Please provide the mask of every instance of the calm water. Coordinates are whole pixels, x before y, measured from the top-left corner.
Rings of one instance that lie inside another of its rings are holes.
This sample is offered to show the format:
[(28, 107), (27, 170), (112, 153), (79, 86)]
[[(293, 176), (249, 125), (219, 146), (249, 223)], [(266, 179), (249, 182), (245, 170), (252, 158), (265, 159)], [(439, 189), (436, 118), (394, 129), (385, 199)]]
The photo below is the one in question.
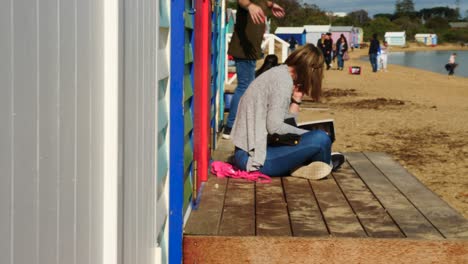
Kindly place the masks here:
[(390, 52), (388, 59), (388, 64), (395, 64), (427, 70), (443, 74), (448, 74), (444, 67), (448, 60), (450, 56), (453, 52), (457, 52), (456, 62), (458, 66), (455, 70), (455, 76), (461, 76), (468, 77), (468, 51), (427, 51), (423, 52)]

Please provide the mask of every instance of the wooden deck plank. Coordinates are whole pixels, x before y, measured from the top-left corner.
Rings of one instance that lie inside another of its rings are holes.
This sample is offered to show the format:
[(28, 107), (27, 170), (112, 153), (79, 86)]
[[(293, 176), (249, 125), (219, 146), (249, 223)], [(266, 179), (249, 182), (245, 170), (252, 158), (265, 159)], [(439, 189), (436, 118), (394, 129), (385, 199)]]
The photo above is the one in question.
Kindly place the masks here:
[(228, 140), (220, 138), (219, 142), (218, 140), (217, 148), (215, 152), (220, 151), (224, 151), (231, 152), (233, 153), (235, 148), (234, 143), (233, 145), (232, 140)]
[(184, 233), (195, 235), (217, 235), (220, 223), (224, 202), (224, 198), (226, 190), (227, 178), (218, 178), (210, 174), (207, 182), (204, 184), (198, 207), (192, 211), (188, 221), (184, 229)]
[(366, 152), (365, 154), (371, 162), (375, 164), (383, 173), (426, 217), (446, 238), (457, 239), (461, 238), (468, 239), (468, 221), (460, 214), (425, 186), (415, 177), (411, 174), (398, 163), (385, 153), (370, 153)]
[(215, 151), (212, 156), (212, 160), (217, 161), (229, 162), (228, 161), (229, 157), (233, 155), (233, 151)]
[[(219, 179), (211, 174), (208, 181), (204, 185), (199, 207), (193, 210), (184, 231), (188, 235), (266, 236), (282, 236), (313, 237), (328, 236), (349, 237), (397, 238), (405, 237), (420, 239), (468, 239), (468, 221), (431, 191), (390, 157), (383, 153), (347, 153), (348, 161), (339, 172), (334, 173), (329, 179), (309, 182), (295, 177), (274, 178), (272, 184), (259, 184), (233, 179)], [(224, 161), (232, 154), (231, 141), (225, 141), (213, 154), (214, 159)]]
[(291, 229), (288, 216), (287, 205), (284, 198), (282, 183), (280, 178), (272, 178), (272, 182), (268, 184), (256, 184), (256, 232), (257, 236), (291, 236)]
[(330, 177), (326, 179), (317, 181), (310, 181), (312, 188), (325, 219), (325, 221), (332, 235), (338, 237), (365, 237), (367, 236), (358, 219), (343, 195), (336, 182), (333, 178)]
[(243, 180), (235, 179), (229, 179), (228, 181), (225, 199), (223, 212), (221, 220), (219, 235), (244, 236), (255, 236), (255, 218), (254, 183)]
[(381, 238), (401, 238), (405, 236), (403, 234), (390, 216), (366, 186), (349, 164), (345, 163), (339, 171), (333, 173), (333, 176), (338, 183), (340, 187), (354, 211), (360, 220), (367, 233), (370, 237)]
[(322, 236), (328, 236), (329, 234), (323, 218), (314, 195), (310, 186), (308, 180), (294, 177), (284, 177), (283, 182), (284, 190), (288, 207), (293, 237), (294, 236), (302, 237), (313, 236), (317, 237)]
[(224, 237), (202, 236), (185, 236), (183, 243), (183, 263), (212, 263), (235, 264), (242, 263), (261, 264), (306, 263), (357, 263), (364, 264), (387, 263), (425, 264), (440, 263), (468, 263), (468, 242), (460, 240), (419, 240), (403, 239), (323, 238), (281, 237)]
[(435, 228), (411, 203), (407, 198), (396, 189), (393, 185), (381, 172), (381, 171), (372, 164), (363, 153), (347, 153), (346, 156), (348, 161), (353, 168), (359, 175), (396, 222), (407, 237), (411, 238), (430, 239), (439, 239), (443, 238), (442, 236)]

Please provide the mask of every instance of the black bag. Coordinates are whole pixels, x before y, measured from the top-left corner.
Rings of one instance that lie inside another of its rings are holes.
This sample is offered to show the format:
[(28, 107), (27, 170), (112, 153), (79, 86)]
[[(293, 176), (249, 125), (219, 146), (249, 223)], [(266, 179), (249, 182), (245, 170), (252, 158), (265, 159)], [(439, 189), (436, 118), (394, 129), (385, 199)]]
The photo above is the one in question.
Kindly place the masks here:
[[(267, 139), (267, 144), (270, 146), (293, 146), (297, 145), (300, 141), (301, 137), (301, 135), (289, 133), (280, 135), (281, 134), (268, 134)], [(297, 125), (294, 118), (289, 118), (284, 121), (287, 124), (297, 127)]]
[(267, 142), (269, 146), (293, 146), (297, 145), (300, 141), (301, 137), (301, 135), (289, 133), (280, 135), (275, 133), (276, 134), (269, 134), (267, 138)]

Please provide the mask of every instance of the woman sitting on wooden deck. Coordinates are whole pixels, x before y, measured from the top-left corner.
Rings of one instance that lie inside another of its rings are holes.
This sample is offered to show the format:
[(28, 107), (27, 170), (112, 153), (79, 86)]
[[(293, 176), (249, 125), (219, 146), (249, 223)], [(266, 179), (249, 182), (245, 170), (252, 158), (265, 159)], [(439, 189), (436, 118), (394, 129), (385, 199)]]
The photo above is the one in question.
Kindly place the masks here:
[[(320, 98), (323, 75), (324, 56), (313, 44), (307, 44), (289, 55), (284, 65), (277, 66), (265, 72), (252, 82), (240, 101), (236, 119), (231, 134), (233, 142), (236, 147), (233, 163), (240, 169), (250, 171), (259, 171), (270, 176), (284, 176), (289, 175), (311, 179), (320, 179), (329, 175), (331, 171), (339, 168), (344, 161), (344, 156), (338, 153), (332, 157), (331, 152), (331, 139), (324, 131), (318, 130), (308, 131), (286, 123), (285, 120), (292, 117), (296, 118), (304, 94), (309, 95), (316, 100)], [(297, 145), (290, 145), (274, 146), (267, 144), (268, 134), (289, 135), (294, 134), (301, 135)]]

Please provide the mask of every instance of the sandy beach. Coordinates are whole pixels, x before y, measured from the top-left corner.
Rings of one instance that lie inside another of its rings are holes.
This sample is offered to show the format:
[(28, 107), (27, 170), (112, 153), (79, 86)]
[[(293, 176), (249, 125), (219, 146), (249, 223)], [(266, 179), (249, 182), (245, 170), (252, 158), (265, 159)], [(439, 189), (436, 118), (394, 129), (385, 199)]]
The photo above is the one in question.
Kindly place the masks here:
[[(332, 150), (344, 152), (376, 151), (390, 154), (423, 183), (466, 217), (468, 217), (468, 78), (454, 77), (411, 68), (393, 65), (388, 65), (388, 72), (371, 73), (370, 62), (358, 59), (367, 55), (367, 49), (356, 49), (350, 53), (351, 59), (345, 63), (345, 68), (352, 65), (362, 67), (362, 75), (352, 75), (345, 71), (330, 70), (325, 72), (323, 100), (323, 109), (312, 105), (303, 107), (299, 116), (300, 121), (328, 118), (335, 119), (337, 139)], [(462, 49), (458, 46), (445, 45), (432, 48), (415, 45), (408, 48), (392, 48), (393, 51), (443, 50)]]

